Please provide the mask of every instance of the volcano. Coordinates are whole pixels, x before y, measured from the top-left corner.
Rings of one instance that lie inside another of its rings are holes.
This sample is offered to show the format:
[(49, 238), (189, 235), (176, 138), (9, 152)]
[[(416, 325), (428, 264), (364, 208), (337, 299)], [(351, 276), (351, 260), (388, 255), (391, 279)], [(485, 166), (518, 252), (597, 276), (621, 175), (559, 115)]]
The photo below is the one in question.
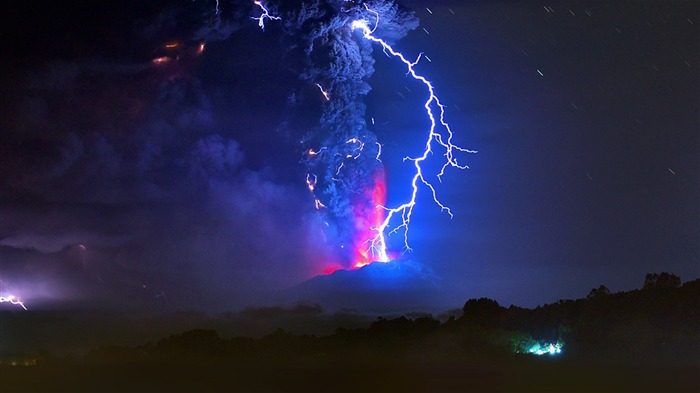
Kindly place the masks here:
[(437, 310), (444, 296), (440, 288), (438, 276), (427, 266), (411, 260), (394, 260), (387, 262), (374, 262), (355, 270), (339, 270), (327, 275), (319, 275), (283, 292), (286, 301), (309, 301), (320, 304), (328, 311), (346, 309), (367, 312), (395, 312), (428, 311)]

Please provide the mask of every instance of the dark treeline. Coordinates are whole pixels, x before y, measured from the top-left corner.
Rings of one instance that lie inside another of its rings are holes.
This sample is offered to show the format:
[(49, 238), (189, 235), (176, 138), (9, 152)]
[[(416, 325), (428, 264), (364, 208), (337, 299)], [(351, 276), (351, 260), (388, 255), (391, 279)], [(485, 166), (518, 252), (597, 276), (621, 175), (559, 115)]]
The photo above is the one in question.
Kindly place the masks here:
[(340, 328), (329, 336), (295, 335), (280, 329), (259, 339), (244, 337), (222, 338), (213, 330), (192, 330), (166, 338), (156, 343), (137, 347), (104, 347), (87, 353), (85, 361), (98, 363), (131, 362), (200, 362), (245, 361), (275, 362), (371, 356), (375, 358), (467, 358), (473, 356), (496, 358), (526, 352), (535, 343), (563, 343), (566, 356), (603, 356), (607, 359), (629, 359), (653, 361), (697, 362), (700, 339), (700, 279), (682, 284), (678, 277), (669, 273), (648, 274), (642, 289), (611, 294), (604, 285), (593, 289), (585, 299), (563, 300), (532, 309), (511, 306), (507, 308), (488, 298), (470, 299), (465, 303), (460, 317), (441, 322), (431, 316), (410, 319), (405, 317), (387, 319), (380, 317), (367, 328), (348, 329)]
[[(488, 298), (470, 299), (464, 304), (461, 315), (441, 321), (430, 316), (410, 318), (378, 318), (366, 328), (339, 328), (332, 334), (323, 336), (296, 334), (280, 329), (261, 337), (221, 337), (214, 329), (194, 329), (140, 346), (106, 346), (92, 350), (79, 360), (39, 359), (38, 367), (4, 368), (2, 391), (25, 390), (82, 391), (157, 391), (168, 390), (191, 391), (220, 390), (231, 391), (494, 391), (550, 390), (554, 391), (698, 391), (700, 364), (700, 279), (681, 284), (681, 279), (671, 273), (647, 274), (643, 288), (613, 294), (603, 285), (593, 289), (585, 299), (559, 301), (532, 309), (511, 306), (507, 308)], [(533, 343), (563, 343), (562, 355), (537, 357), (527, 352)], [(20, 371), (16, 369), (35, 369), (39, 371)]]

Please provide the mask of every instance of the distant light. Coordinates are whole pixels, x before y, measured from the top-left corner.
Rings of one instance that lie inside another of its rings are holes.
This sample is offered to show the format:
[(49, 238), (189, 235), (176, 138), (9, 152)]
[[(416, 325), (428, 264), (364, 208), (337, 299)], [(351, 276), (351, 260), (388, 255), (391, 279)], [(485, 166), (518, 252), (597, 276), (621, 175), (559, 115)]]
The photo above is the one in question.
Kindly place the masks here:
[(169, 63), (172, 59), (171, 58), (167, 56), (165, 56), (161, 57), (153, 58), (152, 63), (158, 65), (165, 64)]
[(559, 354), (562, 352), (562, 348), (564, 345), (562, 341), (558, 341), (554, 344), (550, 343), (546, 343), (542, 345), (538, 343), (533, 344), (528, 351), (528, 353), (540, 356), (545, 354), (549, 354), (551, 356)]

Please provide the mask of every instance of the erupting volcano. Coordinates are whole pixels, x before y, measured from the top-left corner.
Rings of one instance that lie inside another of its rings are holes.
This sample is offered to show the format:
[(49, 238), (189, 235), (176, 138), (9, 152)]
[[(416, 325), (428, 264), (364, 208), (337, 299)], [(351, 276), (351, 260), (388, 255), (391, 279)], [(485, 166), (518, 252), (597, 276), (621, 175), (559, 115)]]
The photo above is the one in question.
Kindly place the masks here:
[[(403, 252), (410, 251), (408, 232), (419, 189), (427, 189), (440, 209), (452, 216), (452, 211), (438, 200), (436, 189), (423, 171), (423, 164), (437, 151), (442, 151), (441, 169), (435, 175), (439, 180), (448, 167), (466, 170), (467, 166), (457, 162), (458, 153), (476, 153), (453, 144), (453, 133), (445, 119), (445, 107), (440, 101), (431, 82), (415, 70), (422, 57), (421, 53), (414, 61), (410, 61), (381, 35), (386, 35), (392, 40), (398, 39), (419, 25), (414, 15), (391, 2), (378, 1), (371, 4), (358, 4), (353, 7), (312, 15), (303, 12), (292, 15), (299, 29), (308, 33), (301, 36), (306, 42), (307, 67), (301, 77), (309, 81), (322, 108), (319, 126), (307, 133), (301, 141), (304, 148), (303, 161), (307, 167), (306, 183), (325, 226), (323, 237), (327, 243), (335, 243), (340, 247), (333, 252), (340, 258), (342, 266), (324, 267), (324, 273), (328, 274), (340, 268), (360, 268), (372, 262), (388, 262), (393, 256), (387, 249), (387, 237), (391, 234), (403, 234)], [(404, 158), (404, 164), (413, 175), (410, 184), (410, 192), (403, 202), (394, 207), (386, 205), (385, 167), (380, 157), (382, 145), (378, 139), (374, 123), (369, 127), (366, 121), (364, 97), (371, 90), (368, 81), (374, 71), (373, 44), (378, 44), (387, 56), (397, 60), (405, 66), (406, 76), (418, 83), (426, 94), (423, 108), (427, 122), (426, 137), (422, 155)]]

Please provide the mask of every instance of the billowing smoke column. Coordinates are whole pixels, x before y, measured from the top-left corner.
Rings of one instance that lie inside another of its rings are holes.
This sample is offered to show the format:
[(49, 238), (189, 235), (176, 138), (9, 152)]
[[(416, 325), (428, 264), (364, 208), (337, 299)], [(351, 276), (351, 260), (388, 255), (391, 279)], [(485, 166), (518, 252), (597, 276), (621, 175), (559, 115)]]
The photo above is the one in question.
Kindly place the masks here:
[[(436, 95), (433, 85), (414, 69), (422, 56), (411, 62), (401, 53), (393, 49), (392, 42), (401, 38), (418, 26), (418, 19), (389, 0), (379, 0), (370, 2), (354, 1), (317, 1), (303, 2), (299, 8), (287, 12), (282, 20), (286, 32), (297, 40), (301, 39), (306, 62), (302, 78), (318, 89), (319, 99), (323, 104), (320, 126), (307, 133), (301, 140), (307, 172), (306, 183), (324, 220), (326, 238), (340, 246), (339, 255), (346, 267), (361, 267), (373, 261), (387, 262), (390, 258), (387, 248), (386, 236), (403, 231), (404, 250), (410, 250), (408, 243), (408, 228), (420, 185), (427, 188), (438, 206), (452, 216), (450, 209), (438, 200), (435, 187), (424, 176), (421, 164), (439, 147), (443, 150), (444, 163), (437, 176), (439, 180), (447, 167), (468, 168), (456, 161), (455, 152), (475, 153), (452, 144), (453, 133), (445, 119), (445, 108)], [(371, 90), (367, 80), (373, 73), (372, 44), (379, 44), (387, 56), (396, 58), (406, 66), (406, 75), (423, 84), (427, 92), (424, 110), (430, 122), (423, 154), (417, 157), (406, 157), (405, 161), (412, 161), (414, 170), (408, 200), (395, 207), (386, 207), (386, 191), (384, 167), (381, 161), (381, 145), (375, 134), (366, 127), (364, 97)], [(254, 2), (264, 12), (256, 19), (263, 30), (265, 19), (278, 19), (259, 1)]]
[[(323, 216), (327, 239), (337, 243), (341, 249), (338, 253), (345, 267), (359, 267), (375, 260), (387, 260), (386, 254), (380, 258), (370, 250), (370, 241), (385, 219), (386, 211), (378, 206), (384, 206), (386, 199), (385, 175), (380, 156), (381, 146), (375, 134), (366, 127), (364, 97), (371, 89), (367, 81), (375, 70), (371, 42), (364, 39), (351, 28), (352, 22), (363, 17), (368, 11), (360, 2), (336, 1), (304, 2), (298, 10), (289, 12), (283, 20), (285, 31), (296, 38), (303, 40), (306, 63), (302, 78), (318, 88), (319, 99), (324, 103), (319, 127), (306, 134), (301, 141), (305, 156), (303, 160), (308, 169), (307, 184), (315, 199), (316, 206)], [(383, 17), (377, 29), (390, 39), (397, 40), (419, 25), (413, 14), (388, 1), (378, 1), (371, 4), (371, 9), (380, 11)]]

